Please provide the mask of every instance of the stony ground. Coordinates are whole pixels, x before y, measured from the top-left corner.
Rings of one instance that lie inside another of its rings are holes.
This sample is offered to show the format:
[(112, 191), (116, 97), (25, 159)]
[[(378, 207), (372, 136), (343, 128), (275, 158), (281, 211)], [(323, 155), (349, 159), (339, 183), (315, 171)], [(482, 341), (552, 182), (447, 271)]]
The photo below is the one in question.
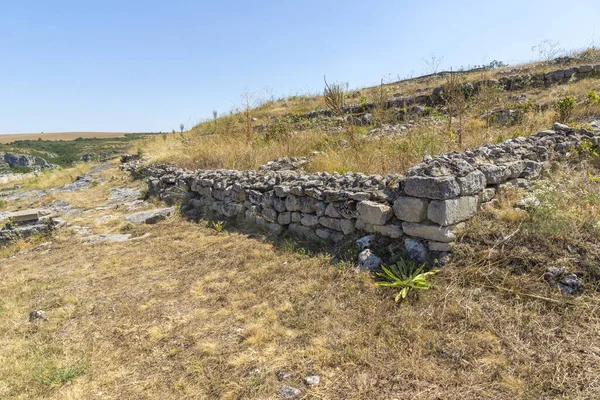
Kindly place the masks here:
[[(376, 287), (370, 274), (356, 272), (352, 263), (330, 264), (333, 255), (307, 252), (288, 240), (273, 242), (258, 234), (245, 234), (226, 226), (222, 231), (174, 215), (149, 224), (136, 224), (132, 214), (166, 207), (153, 201), (140, 200), (145, 185), (121, 174), (116, 164), (104, 164), (50, 186), (39, 184), (9, 191), (5, 211), (35, 207), (48, 209), (65, 222), (51, 237), (34, 237), (0, 249), (0, 399), (279, 399), (587, 399), (600, 397), (600, 347), (600, 304), (591, 276), (581, 297), (564, 296), (542, 278), (547, 266), (560, 262), (584, 267), (597, 261), (597, 238), (581, 236), (585, 230), (577, 225), (574, 236), (560, 228), (562, 237), (546, 233), (535, 240), (533, 223), (504, 202), (478, 216), (469, 226), (456, 253), (460, 256), (433, 278), (434, 288), (395, 305), (393, 291)], [(585, 202), (587, 216), (597, 215), (597, 203)], [(590, 180), (581, 190), (598, 193), (596, 183)], [(576, 181), (569, 169), (560, 185)], [(557, 194), (572, 205), (578, 200)]]

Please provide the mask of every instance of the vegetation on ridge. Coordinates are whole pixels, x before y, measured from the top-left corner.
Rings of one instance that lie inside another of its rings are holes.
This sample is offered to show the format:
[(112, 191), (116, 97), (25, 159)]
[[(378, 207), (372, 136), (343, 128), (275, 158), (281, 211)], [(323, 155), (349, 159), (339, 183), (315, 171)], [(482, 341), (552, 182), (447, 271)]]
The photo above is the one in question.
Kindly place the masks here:
[[(253, 169), (276, 158), (291, 156), (310, 156), (307, 170), (333, 172), (400, 173), (421, 160), (426, 154), (431, 156), (450, 151), (472, 149), (487, 143), (492, 143), (519, 136), (526, 136), (547, 129), (554, 121), (581, 122), (600, 116), (600, 110), (593, 94), (600, 90), (598, 78), (579, 79), (575, 76), (569, 83), (542, 88), (525, 88), (521, 90), (506, 91), (494, 86), (484, 86), (476, 96), (466, 99), (461, 93), (449, 91), (444, 105), (437, 107), (411, 107), (399, 110), (386, 109), (380, 99), (386, 99), (397, 93), (404, 95), (424, 93), (436, 86), (443, 85), (458, 88), (465, 83), (504, 76), (512, 69), (520, 69), (530, 73), (563, 68), (545, 62), (518, 67), (507, 67), (460, 75), (451, 75), (436, 80), (399, 82), (351, 92), (345, 91), (342, 83), (326, 84), (325, 96), (294, 96), (288, 99), (266, 100), (251, 110), (245, 100), (243, 112), (235, 111), (198, 125), (183, 134), (157, 136), (140, 144), (139, 148), (151, 162), (172, 162), (182, 167), (208, 169), (217, 168), (240, 169)], [(370, 123), (359, 126), (347, 121), (351, 116), (336, 113), (331, 117), (300, 118), (300, 114), (329, 105), (338, 110), (342, 91), (347, 104), (374, 101), (378, 106), (373, 111)], [(573, 60), (600, 61), (600, 51), (593, 49), (577, 54)], [(397, 126), (397, 131), (386, 130), (388, 126)]]

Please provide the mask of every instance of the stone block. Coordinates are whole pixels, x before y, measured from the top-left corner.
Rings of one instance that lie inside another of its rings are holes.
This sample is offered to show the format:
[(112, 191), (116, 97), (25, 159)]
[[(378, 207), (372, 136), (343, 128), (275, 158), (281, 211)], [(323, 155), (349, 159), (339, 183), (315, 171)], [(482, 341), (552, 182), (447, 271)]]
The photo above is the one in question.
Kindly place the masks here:
[(316, 208), (317, 202), (314, 198), (305, 196), (299, 198), (299, 210), (303, 213), (314, 213), (316, 212)]
[(368, 224), (375, 225), (383, 225), (392, 217), (393, 213), (392, 209), (390, 206), (370, 201), (362, 201), (357, 204), (357, 208), (359, 219)]
[(275, 197), (273, 204), (273, 206), (277, 212), (284, 212), (287, 210), (285, 204), (285, 200), (279, 197)]
[(370, 233), (375, 233), (375, 230), (374, 225), (366, 223), (360, 219), (357, 219), (355, 225), (356, 229)]
[(484, 174), (488, 185), (491, 184), (497, 184), (501, 183), (505, 181), (510, 177), (512, 172), (508, 167), (491, 164), (484, 164), (479, 166), (479, 170)]
[(320, 225), (333, 230), (339, 231), (343, 230), (341, 228), (341, 220), (339, 219), (328, 217), (320, 217), (319, 220)]
[(303, 213), (301, 218), (300, 223), (304, 226), (312, 227), (317, 225), (319, 221), (319, 217), (313, 214), (305, 214)]
[(23, 210), (10, 213), (7, 217), (11, 220), (16, 223), (23, 223), (27, 222), (36, 221), (39, 219), (39, 210), (35, 209), (31, 209), (27, 210)]
[(277, 222), (281, 225), (287, 225), (291, 223), (292, 221), (291, 217), (292, 213), (290, 212), (283, 212), (278, 215), (278, 217)]
[(404, 183), (404, 190), (407, 195), (414, 197), (422, 197), (434, 199), (447, 199), (455, 197), (459, 195), (461, 190), (459, 185), (455, 178), (451, 176), (443, 177), (432, 177), (414, 176), (406, 179)]
[(339, 218), (341, 216), (339, 212), (336, 209), (334, 205), (334, 203), (329, 203), (331, 204), (328, 204), (325, 211), (325, 215), (329, 217), (335, 218)]
[(291, 218), (292, 222), (296, 222), (294, 223), (300, 222), (302, 215), (301, 217), (301, 213), (297, 212), (292, 212), (291, 214)]
[(288, 226), (288, 231), (294, 236), (300, 239), (303, 239), (311, 241), (318, 241), (319, 239), (314, 230), (309, 227), (301, 225), (297, 223), (293, 223)]
[(475, 194), (480, 192), (486, 187), (487, 183), (484, 173), (478, 170), (475, 170), (466, 175), (467, 176), (457, 178), (457, 180), (461, 190), (460, 195), (465, 196)]
[(394, 213), (399, 220), (410, 222), (422, 222), (427, 216), (427, 212), (428, 200), (426, 199), (404, 196), (400, 196), (395, 201), (393, 207)]
[(435, 223), (443, 226), (452, 225), (469, 219), (473, 217), (477, 211), (479, 200), (478, 196), (464, 196), (453, 199), (445, 200), (433, 200), (429, 203), (427, 215), (430, 220)]
[(479, 194), (479, 200), (480, 204), (483, 203), (491, 201), (495, 196), (496, 192), (496, 188), (486, 188), (480, 193)]
[(430, 251), (443, 252), (447, 252), (452, 251), (454, 247), (454, 243), (452, 242), (447, 243), (441, 242), (428, 241), (428, 247)]
[(402, 227), (397, 225), (393, 225), (389, 224), (390, 225), (373, 225), (373, 228), (375, 232), (388, 237), (396, 239), (396, 238), (400, 238), (403, 234)]
[(300, 209), (300, 205), (299, 198), (296, 196), (292, 194), (293, 195), (288, 195), (285, 200), (285, 205), (287, 210), (290, 211), (299, 211)]
[(273, 222), (277, 221), (278, 217), (278, 215), (277, 211), (271, 208), (263, 208), (262, 213), (263, 216), (267, 221), (272, 222)]
[(456, 237), (456, 231), (461, 228), (463, 224), (444, 226), (443, 227), (435, 224), (421, 224), (405, 222), (402, 225), (403, 230), (406, 235), (439, 242), (446, 242), (444, 243), (455, 241)]

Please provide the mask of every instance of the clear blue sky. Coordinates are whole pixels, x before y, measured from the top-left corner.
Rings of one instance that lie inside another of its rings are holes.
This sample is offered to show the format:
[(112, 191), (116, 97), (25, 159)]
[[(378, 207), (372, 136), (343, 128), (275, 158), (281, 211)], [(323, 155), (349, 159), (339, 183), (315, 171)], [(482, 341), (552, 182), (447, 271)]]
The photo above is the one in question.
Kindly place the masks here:
[(258, 99), (264, 97), (266, 88), (275, 96), (321, 91), (323, 74), (332, 80), (349, 82), (352, 88), (375, 84), (383, 77), (407, 76), (424, 72), (426, 67), (422, 59), (432, 53), (444, 58), (442, 68), (481, 64), (496, 59), (511, 63), (530, 60), (536, 56), (530, 49), (543, 39), (559, 40), (564, 48), (582, 47), (593, 41), (600, 45), (600, 0), (565, 0), (443, 1), (362, 0), (328, 1), (228, 1), (80, 0), (76, 1), (48, 0), (2, 0), (0, 6), (0, 133), (67, 131), (169, 131), (184, 123), (187, 127), (211, 115), (214, 108), (223, 113), (241, 103), (240, 96), (246, 88)]

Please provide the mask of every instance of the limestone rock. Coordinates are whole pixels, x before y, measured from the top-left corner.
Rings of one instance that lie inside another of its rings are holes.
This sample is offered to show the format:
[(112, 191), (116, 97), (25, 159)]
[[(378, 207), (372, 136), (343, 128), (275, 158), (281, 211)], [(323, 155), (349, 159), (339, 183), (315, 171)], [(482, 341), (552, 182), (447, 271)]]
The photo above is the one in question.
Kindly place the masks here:
[(432, 200), (429, 205), (427, 215), (431, 221), (443, 226), (452, 225), (472, 218), (477, 212), (479, 200), (478, 196), (464, 196), (447, 200)]
[(413, 222), (420, 222), (426, 219), (427, 213), (428, 200), (420, 198), (404, 196), (400, 196), (395, 201), (393, 205), (394, 214), (402, 221)]
[(366, 249), (370, 246), (373, 241), (375, 237), (372, 235), (368, 235), (362, 237), (356, 241), (357, 247), (359, 251), (365, 250)]
[(143, 224), (154, 224), (171, 216), (174, 215), (174, 208), (170, 207), (171, 208), (164, 208), (139, 212), (129, 215), (125, 221), (140, 225)]
[(451, 176), (441, 177), (431, 177), (415, 176), (413, 177), (409, 177), (404, 183), (404, 190), (407, 195), (414, 197), (422, 197), (434, 199), (447, 199), (455, 197), (459, 195), (461, 190), (459, 185), (455, 178)]
[(457, 180), (461, 190), (460, 195), (464, 196), (468, 195), (472, 195), (480, 192), (486, 187), (487, 183), (484, 173), (478, 170), (475, 170), (466, 175), (467, 176), (457, 178)]
[(425, 223), (421, 224), (411, 223), (406, 222), (402, 224), (403, 230), (406, 235), (425, 239), (433, 241), (448, 243), (454, 241), (456, 238), (456, 230), (462, 227), (462, 224), (445, 226), (444, 227), (434, 224)]
[(310, 375), (305, 377), (304, 381), (307, 386), (314, 386), (319, 384), (320, 382), (320, 376), (318, 375)]
[(302, 394), (301, 390), (290, 386), (285, 385), (280, 388), (279, 393), (279, 397), (282, 399), (293, 399), (298, 397)]
[(387, 205), (378, 203), (371, 201), (360, 201), (357, 206), (357, 210), (359, 215), (359, 219), (366, 223), (374, 225), (383, 225), (392, 217), (393, 213), (391, 207)]
[(358, 256), (358, 270), (365, 270), (372, 271), (381, 265), (382, 260), (378, 257), (369, 249), (364, 249)]
[(404, 245), (410, 259), (417, 263), (424, 263), (427, 258), (427, 250), (422, 242), (413, 238), (408, 238), (408, 237), (404, 239)]

